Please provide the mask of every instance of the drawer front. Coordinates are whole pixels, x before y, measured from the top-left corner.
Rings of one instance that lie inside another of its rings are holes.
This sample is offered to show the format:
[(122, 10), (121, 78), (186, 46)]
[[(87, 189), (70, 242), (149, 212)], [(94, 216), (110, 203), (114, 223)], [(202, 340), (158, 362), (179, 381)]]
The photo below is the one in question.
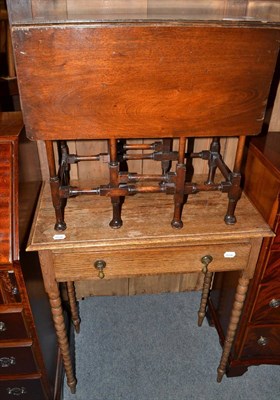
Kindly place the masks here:
[(272, 248), (274, 250), (278, 250), (280, 253), (280, 216), (277, 216), (277, 220), (275, 229), (275, 233), (276, 235), (273, 241)]
[(6, 348), (0, 348), (0, 375), (6, 375), (24, 373), (33, 373), (37, 372), (37, 370), (34, 358), (31, 347), (12, 347)]
[(12, 189), (13, 163), (12, 159), (13, 151), (12, 143), (0, 143), (0, 194), (1, 192), (0, 201), (0, 224), (1, 228), (0, 245), (0, 264), (11, 263), (12, 259), (12, 223), (13, 225), (12, 217), (13, 213), (12, 204), (13, 206), (12, 197), (13, 196)]
[(201, 258), (208, 254), (212, 256), (213, 260), (209, 265), (209, 271), (215, 271), (240, 270), (246, 267), (249, 254), (251, 248), (250, 244), (235, 244), (229, 244), (202, 246), (195, 246), (176, 248), (163, 248), (155, 249), (129, 250), (109, 252), (95, 252), (54, 254), (54, 262), (56, 278), (59, 281), (86, 279), (99, 279), (98, 272), (94, 265), (97, 260), (104, 260), (106, 264), (104, 271), (105, 279), (127, 277), (132, 277), (144, 275), (151, 275), (177, 273), (201, 272), (202, 268)]
[(280, 288), (279, 281), (272, 281), (266, 284), (260, 285), (255, 306), (253, 312), (251, 320), (254, 324), (280, 324)]
[(0, 347), (1, 345), (1, 340), (27, 338), (29, 336), (25, 322), (24, 318), (23, 311), (17, 311), (11, 310), (4, 313), (0, 311)]
[(245, 341), (241, 359), (255, 358), (278, 359), (280, 360), (280, 325), (274, 326), (268, 326), (255, 327), (251, 327), (247, 329)]
[(280, 251), (271, 251), (269, 257), (266, 269), (261, 283), (266, 283), (273, 282), (276, 284), (276, 281), (279, 287), (280, 283)]
[(43, 400), (47, 398), (44, 395), (40, 379), (27, 379), (25, 380), (10, 380), (0, 381), (0, 396), (1, 400), (21, 399), (26, 400)]
[(21, 301), (21, 299), (18, 286), (14, 272), (7, 269), (0, 269), (0, 305), (2, 304), (17, 303)]

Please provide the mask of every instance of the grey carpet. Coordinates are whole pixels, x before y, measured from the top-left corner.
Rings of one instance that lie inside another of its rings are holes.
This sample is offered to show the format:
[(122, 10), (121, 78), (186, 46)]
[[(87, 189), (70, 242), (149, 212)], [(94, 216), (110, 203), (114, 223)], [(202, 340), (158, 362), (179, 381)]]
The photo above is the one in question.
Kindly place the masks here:
[(249, 368), (248, 372), (241, 377), (235, 378), (224, 377), (221, 384), (216, 383), (216, 371), (221, 353), (217, 332), (205, 321), (201, 329), (197, 325), (196, 321), (200, 292), (188, 292), (186, 293), (136, 296), (132, 297), (94, 297), (80, 301), (81, 331), (75, 338), (77, 377), (78, 381), (76, 395), (71, 395), (65, 383), (64, 392), (64, 400), (206, 400), (228, 399), (233, 400), (280, 400), (280, 366), (271, 366), (265, 365)]

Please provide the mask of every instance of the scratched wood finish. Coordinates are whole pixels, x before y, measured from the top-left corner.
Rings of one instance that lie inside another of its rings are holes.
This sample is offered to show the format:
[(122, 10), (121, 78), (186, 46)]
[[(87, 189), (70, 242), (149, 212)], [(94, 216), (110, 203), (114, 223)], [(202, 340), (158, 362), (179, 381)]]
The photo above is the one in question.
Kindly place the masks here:
[(247, 27), (233, 27), (173, 25), (143, 25), (139, 23), (134, 25), (121, 25), (66, 26), (14, 27), (12, 32), (25, 125), (30, 139), (68, 139), (169, 137), (184, 136), (229, 136), (258, 134), (261, 129), (270, 85), (279, 48), (280, 31), (276, 29)]
[[(55, 250), (68, 250), (83, 249), (108, 250), (135, 249), (135, 245), (144, 249), (197, 244), (202, 241), (206, 244), (219, 241), (223, 242), (248, 240), (248, 238), (257, 238), (271, 234), (270, 230), (245, 196), (240, 199), (237, 208), (237, 223), (233, 225), (225, 225), (223, 218), (227, 205), (227, 198), (220, 192), (199, 193), (190, 197), (184, 208), (183, 215), (185, 223), (181, 230), (173, 230), (170, 224), (170, 217), (173, 211), (173, 197), (163, 194), (139, 194), (135, 196), (126, 198), (123, 208), (123, 226), (118, 230), (109, 229), (109, 224), (111, 212), (111, 204), (106, 197), (94, 196), (85, 196), (69, 199), (66, 210), (66, 216), (69, 223), (65, 239), (56, 241), (53, 237), (55, 233), (53, 225), (53, 208), (51, 200), (49, 184), (45, 183), (38, 203), (36, 220), (33, 226), (28, 246), (28, 250), (50, 249)], [(203, 181), (205, 176), (195, 176), (194, 181)], [(198, 225), (196, 220), (202, 220), (207, 222)], [(209, 225), (211, 229), (211, 235), (209, 235)]]

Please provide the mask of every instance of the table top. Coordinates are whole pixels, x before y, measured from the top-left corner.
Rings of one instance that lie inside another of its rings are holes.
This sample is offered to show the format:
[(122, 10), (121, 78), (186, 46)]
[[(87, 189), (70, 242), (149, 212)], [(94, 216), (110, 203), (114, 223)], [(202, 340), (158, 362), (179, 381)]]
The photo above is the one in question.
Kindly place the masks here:
[[(271, 230), (246, 197), (242, 196), (237, 205), (236, 213), (237, 221), (236, 225), (226, 225), (223, 220), (227, 207), (227, 194), (218, 192), (202, 192), (190, 196), (183, 210), (183, 218), (184, 225), (181, 230), (174, 230), (170, 224), (173, 214), (173, 197), (165, 194), (140, 194), (126, 198), (122, 210), (123, 227), (116, 230), (110, 228), (109, 224), (112, 214), (110, 198), (95, 196), (82, 196), (69, 199), (65, 211), (66, 231), (59, 233), (54, 230), (55, 216), (51, 200), (49, 184), (45, 183), (42, 190), (28, 245), (28, 251), (49, 250), (57, 251), (81, 249), (116, 250), (127, 249), (165, 247), (174, 245), (179, 246), (234, 241), (249, 241), (247, 239), (273, 236)], [(193, 181), (199, 182), (199, 178)]]
[(117, 0), (101, 1), (84, 0), (78, 2), (74, 0), (54, 0), (42, 1), (36, 0), (20, 1), (16, 1), (9, 0), (8, 3), (10, 18), (12, 24), (34, 24), (57, 23), (105, 21), (170, 21), (174, 20), (178, 21), (214, 21), (226, 24), (232, 22), (254, 23), (263, 24), (280, 22), (280, 3), (276, 0), (257, 1), (247, 0), (240, 1), (224, 0), (214, 0), (210, 1), (200, 0), (189, 0), (185, 1), (181, 0), (174, 1), (166, 0)]

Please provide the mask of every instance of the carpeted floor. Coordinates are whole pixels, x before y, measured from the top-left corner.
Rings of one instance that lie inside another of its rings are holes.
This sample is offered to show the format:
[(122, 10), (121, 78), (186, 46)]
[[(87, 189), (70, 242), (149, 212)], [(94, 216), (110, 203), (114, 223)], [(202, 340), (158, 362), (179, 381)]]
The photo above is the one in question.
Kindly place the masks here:
[(200, 292), (189, 292), (185, 293), (135, 296), (131, 297), (94, 297), (80, 301), (81, 333), (75, 337), (77, 377), (78, 381), (76, 394), (72, 396), (65, 383), (64, 400), (202, 400), (278, 400), (280, 396), (280, 366), (268, 366), (250, 367), (247, 373), (237, 378), (229, 378), (225, 376), (219, 385), (216, 381), (216, 371), (221, 353), (221, 349), (216, 331), (205, 321), (201, 329), (197, 325), (197, 312), (200, 296)]

